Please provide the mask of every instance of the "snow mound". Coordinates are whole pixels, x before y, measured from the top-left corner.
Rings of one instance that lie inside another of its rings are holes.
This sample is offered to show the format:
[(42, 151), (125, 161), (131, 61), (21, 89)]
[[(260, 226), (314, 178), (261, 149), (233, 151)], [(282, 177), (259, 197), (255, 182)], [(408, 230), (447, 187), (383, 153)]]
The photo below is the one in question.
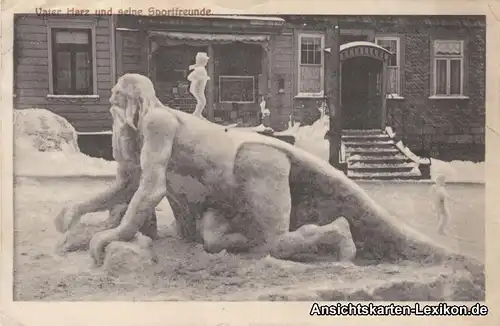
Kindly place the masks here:
[(305, 150), (317, 156), (326, 161), (329, 161), (329, 141), (325, 139), (325, 135), (329, 129), (329, 116), (320, 108), (321, 115), (319, 119), (315, 121), (312, 125), (300, 126), (300, 123), (290, 124), (287, 130), (275, 134), (278, 135), (291, 135), (295, 137), (295, 146)]
[(456, 160), (449, 162), (442, 161), (437, 159), (431, 159), (431, 177), (434, 181), (438, 175), (445, 175), (447, 182), (474, 182), (485, 183), (485, 162), (478, 162), (460, 161)]
[(33, 149), (39, 152), (56, 152), (61, 151), (69, 153), (80, 153), (77, 142), (77, 136), (75, 128), (64, 118), (44, 109), (26, 109), (24, 110), (18, 110), (14, 111), (14, 132), (16, 145), (16, 149), (28, 151)]
[(88, 156), (80, 152), (77, 140), (77, 133), (74, 127), (64, 118), (46, 109), (25, 109), (23, 110), (14, 110), (14, 168), (16, 176), (91, 176), (114, 175), (116, 171), (116, 163)]

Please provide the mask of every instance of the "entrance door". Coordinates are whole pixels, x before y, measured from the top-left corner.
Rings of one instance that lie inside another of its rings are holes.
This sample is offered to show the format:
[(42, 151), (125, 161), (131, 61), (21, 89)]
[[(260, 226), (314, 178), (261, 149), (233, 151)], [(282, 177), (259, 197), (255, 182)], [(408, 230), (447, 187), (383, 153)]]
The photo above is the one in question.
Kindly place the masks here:
[(380, 129), (382, 121), (382, 107), (381, 86), (382, 61), (367, 57), (355, 57), (343, 61), (341, 65), (341, 94), (342, 116), (342, 129)]

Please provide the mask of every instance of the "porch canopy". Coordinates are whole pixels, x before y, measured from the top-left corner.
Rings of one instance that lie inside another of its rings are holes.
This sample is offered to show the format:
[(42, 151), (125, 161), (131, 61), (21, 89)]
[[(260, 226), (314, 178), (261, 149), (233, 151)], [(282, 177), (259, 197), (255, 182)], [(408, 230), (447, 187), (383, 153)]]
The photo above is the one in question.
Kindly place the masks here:
[(266, 35), (238, 34), (209, 34), (199, 33), (179, 32), (149, 31), (148, 35), (154, 42), (158, 46), (172, 46), (184, 44), (192, 45), (194, 44), (198, 45), (221, 44), (228, 44), (238, 42), (248, 44), (254, 44), (263, 46), (267, 50), (269, 46), (270, 36)]
[(340, 62), (350, 58), (364, 56), (369, 57), (383, 61), (387, 61), (393, 53), (386, 49), (374, 43), (365, 41), (356, 41), (340, 45)]

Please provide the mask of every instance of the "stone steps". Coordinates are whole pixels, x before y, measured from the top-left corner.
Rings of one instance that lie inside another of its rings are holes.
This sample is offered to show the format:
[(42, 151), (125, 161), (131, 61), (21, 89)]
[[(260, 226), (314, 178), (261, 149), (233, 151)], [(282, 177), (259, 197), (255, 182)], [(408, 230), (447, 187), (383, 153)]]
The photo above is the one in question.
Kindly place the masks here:
[(357, 154), (359, 155), (353, 155), (349, 157), (349, 162), (352, 163), (360, 162), (364, 162), (368, 163), (369, 162), (377, 164), (390, 163), (395, 163), (393, 164), (409, 162), (410, 160), (404, 156), (400, 154), (395, 155), (377, 156), (371, 156), (361, 155)]
[(371, 148), (375, 146), (378, 148), (383, 147), (389, 148), (393, 148), (394, 147), (394, 143), (393, 141), (389, 139), (390, 140), (378, 140), (372, 141), (374, 140), (354, 141), (344, 141), (344, 145), (350, 147), (354, 147), (361, 148), (366, 147)]
[(373, 147), (347, 147), (346, 145), (346, 153), (348, 153), (352, 155), (360, 154), (364, 155), (377, 156), (396, 155), (401, 152), (396, 148), (395, 147), (383, 148), (378, 148), (380, 147), (374, 145)]
[(353, 164), (349, 165), (350, 170), (357, 172), (397, 172), (409, 172), (414, 169), (417, 165), (414, 163), (389, 163), (383, 164), (358, 162)]
[(342, 130), (342, 140), (345, 150), (347, 165), (347, 176), (353, 179), (392, 180), (412, 180), (421, 178), (421, 174), (417, 164), (411, 160), (399, 150), (394, 141), (384, 130), (370, 129), (372, 130)]

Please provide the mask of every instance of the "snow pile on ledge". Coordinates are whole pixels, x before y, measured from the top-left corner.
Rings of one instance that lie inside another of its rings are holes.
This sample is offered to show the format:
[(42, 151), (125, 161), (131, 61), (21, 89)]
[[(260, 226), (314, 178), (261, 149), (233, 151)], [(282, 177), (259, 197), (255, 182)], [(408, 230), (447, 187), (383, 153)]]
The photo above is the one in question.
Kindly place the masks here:
[(24, 110), (14, 110), (14, 171), (16, 176), (91, 176), (114, 175), (116, 171), (116, 162), (107, 161), (103, 159), (90, 157), (80, 152), (77, 141), (77, 135), (73, 126), (64, 118), (44, 109), (26, 109)]
[(281, 132), (274, 133), (276, 135), (290, 135), (295, 137), (295, 146), (303, 149), (327, 161), (329, 160), (329, 141), (325, 137), (326, 133), (329, 129), (329, 116), (320, 111), (321, 115), (319, 119), (315, 121), (312, 125), (300, 126), (300, 123), (289, 124), (289, 128)]

